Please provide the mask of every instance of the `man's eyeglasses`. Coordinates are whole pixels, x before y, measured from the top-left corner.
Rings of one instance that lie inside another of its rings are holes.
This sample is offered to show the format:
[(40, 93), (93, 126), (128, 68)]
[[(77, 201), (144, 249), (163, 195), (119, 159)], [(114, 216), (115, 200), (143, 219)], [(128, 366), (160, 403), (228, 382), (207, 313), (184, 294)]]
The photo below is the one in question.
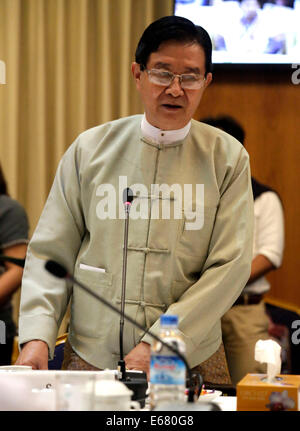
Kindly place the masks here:
[(148, 75), (149, 81), (157, 85), (164, 86), (169, 86), (177, 76), (180, 84), (183, 89), (189, 89), (193, 90), (200, 89), (204, 83), (205, 79), (206, 78), (199, 74), (183, 74), (179, 75), (168, 71), (157, 69), (143, 69)]

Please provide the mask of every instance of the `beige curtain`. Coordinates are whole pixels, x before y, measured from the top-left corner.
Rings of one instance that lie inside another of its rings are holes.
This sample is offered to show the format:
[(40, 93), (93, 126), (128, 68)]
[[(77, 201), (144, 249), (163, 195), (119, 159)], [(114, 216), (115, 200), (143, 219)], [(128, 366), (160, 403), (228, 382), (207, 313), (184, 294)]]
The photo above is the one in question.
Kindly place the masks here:
[(173, 13), (173, 0), (0, 0), (0, 59), (6, 61), (6, 85), (0, 85), (0, 157), (11, 195), (22, 203), (28, 212), (32, 234), (46, 199), (59, 161), (62, 155), (78, 134), (88, 128), (112, 119), (142, 112), (142, 107), (131, 76), (130, 67), (138, 40), (145, 27), (153, 20)]

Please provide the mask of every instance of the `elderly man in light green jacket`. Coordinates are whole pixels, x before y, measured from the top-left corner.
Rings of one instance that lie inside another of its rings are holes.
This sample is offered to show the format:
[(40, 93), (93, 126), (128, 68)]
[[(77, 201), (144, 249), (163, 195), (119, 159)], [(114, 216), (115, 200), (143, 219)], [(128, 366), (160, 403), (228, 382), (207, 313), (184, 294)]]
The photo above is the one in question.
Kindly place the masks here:
[(73, 355), (92, 368), (116, 368), (119, 358), (119, 320), (113, 312), (77, 287), (48, 275), (44, 270), (44, 256), (60, 262), (79, 280), (116, 305), (120, 306), (124, 221), (122, 190), (129, 186), (134, 192), (129, 229), (126, 303), (125, 312), (146, 329), (142, 332), (125, 321), (124, 336), (125, 363), (128, 368), (149, 371), (151, 337), (145, 331), (158, 332), (160, 313), (178, 314), (179, 327), (187, 347), (187, 360), (192, 368), (204, 363), (219, 350), (222, 342), (220, 319), (236, 300), (249, 278), (252, 255), (253, 206), (248, 154), (240, 143), (226, 133), (192, 119), (206, 88), (211, 83), (211, 42), (205, 30), (180, 17), (165, 17), (149, 25), (138, 44), (132, 73), (145, 107), (145, 113), (107, 123), (82, 133), (70, 147), (61, 161), (47, 202), (29, 247), (23, 279), (20, 313), (19, 339), (22, 349), (18, 359), (18, 364), (29, 364), (38, 369), (47, 368), (48, 356), (52, 357), (58, 330), (70, 299), (71, 309), (68, 343)]

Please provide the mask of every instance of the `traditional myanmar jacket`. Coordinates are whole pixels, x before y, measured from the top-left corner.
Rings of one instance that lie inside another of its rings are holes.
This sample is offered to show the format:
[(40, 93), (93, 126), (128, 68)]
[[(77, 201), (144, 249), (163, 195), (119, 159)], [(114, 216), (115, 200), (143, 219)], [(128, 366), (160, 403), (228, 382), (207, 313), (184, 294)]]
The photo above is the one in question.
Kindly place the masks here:
[(48, 274), (44, 269), (45, 259), (52, 259), (62, 264), (81, 282), (120, 308), (122, 277), (124, 225), (123, 189), (130, 186), (134, 193), (129, 222), (125, 312), (145, 328), (143, 332), (125, 321), (124, 334), (124, 351), (125, 355), (140, 341), (153, 342), (146, 329), (158, 333), (159, 317), (162, 313), (176, 314), (179, 318), (179, 328), (186, 343), (188, 364), (193, 367), (205, 360), (218, 349), (221, 342), (220, 318), (231, 306), (247, 282), (251, 269), (253, 234), (253, 201), (248, 154), (241, 144), (223, 131), (193, 120), (188, 135), (182, 140), (166, 145), (159, 144), (143, 137), (141, 133), (141, 114), (107, 123), (83, 132), (69, 148), (60, 162), (51, 191), (28, 249), (22, 285), (19, 327), (19, 344), (34, 339), (47, 341), (51, 358), (53, 353), (58, 330), (70, 299), (71, 309), (69, 340), (73, 348), (84, 360), (99, 368), (116, 368), (119, 357), (119, 316), (77, 286)]

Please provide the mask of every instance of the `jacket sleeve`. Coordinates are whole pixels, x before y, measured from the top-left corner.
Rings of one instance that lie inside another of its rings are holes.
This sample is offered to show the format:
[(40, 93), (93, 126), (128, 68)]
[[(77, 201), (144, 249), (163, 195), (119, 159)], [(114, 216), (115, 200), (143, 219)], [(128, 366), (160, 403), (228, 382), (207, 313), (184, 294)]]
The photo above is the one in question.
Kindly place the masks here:
[[(253, 240), (253, 223), (254, 217), (252, 188), (248, 153), (242, 148), (233, 173), (228, 181), (224, 181), (220, 190), (220, 199), (207, 257), (198, 281), (188, 288), (179, 299), (169, 307), (166, 313), (179, 315), (179, 327), (186, 345), (186, 355), (190, 356), (205, 339), (208, 334), (219, 321), (224, 314), (232, 305), (246, 284), (250, 274), (251, 268)], [(159, 320), (149, 329), (158, 334)], [(142, 340), (151, 344), (151, 338), (147, 333)]]
[(44, 269), (46, 259), (52, 259), (62, 264), (72, 273), (75, 261), (85, 230), (84, 220), (82, 212), (80, 196), (80, 186), (78, 166), (76, 159), (76, 142), (68, 150), (60, 162), (50, 193), (34, 234), (29, 244), (22, 282), (19, 322), (19, 345), (34, 339), (44, 340), (48, 344), (50, 357), (53, 357), (57, 333), (68, 304), (72, 288), (65, 280), (57, 279)]

